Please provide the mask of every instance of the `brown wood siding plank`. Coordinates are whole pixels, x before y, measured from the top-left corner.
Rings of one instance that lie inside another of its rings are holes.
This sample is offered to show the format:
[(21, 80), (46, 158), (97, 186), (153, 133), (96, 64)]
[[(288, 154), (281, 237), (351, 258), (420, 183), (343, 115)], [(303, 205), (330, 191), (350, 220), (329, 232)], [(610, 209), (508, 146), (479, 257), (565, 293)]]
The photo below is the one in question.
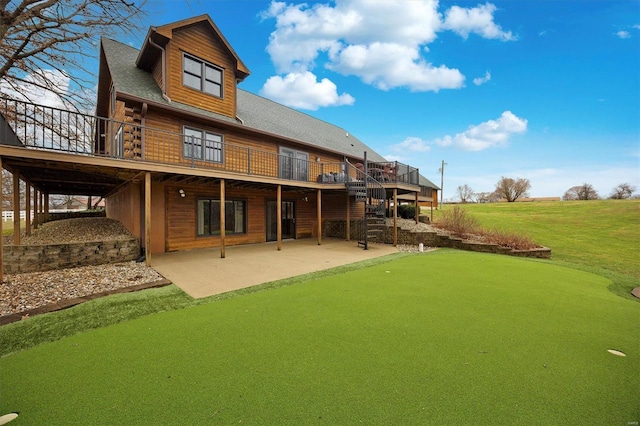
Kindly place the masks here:
[[(226, 50), (214, 34), (212, 30), (204, 24), (199, 24), (175, 30), (172, 39), (167, 46), (167, 51), (169, 67), (167, 71), (167, 91), (172, 100), (195, 106), (210, 111), (222, 114), (229, 117), (236, 117), (236, 96), (235, 63)], [(184, 86), (182, 82), (182, 57), (183, 51), (223, 69), (223, 97), (219, 98)]]

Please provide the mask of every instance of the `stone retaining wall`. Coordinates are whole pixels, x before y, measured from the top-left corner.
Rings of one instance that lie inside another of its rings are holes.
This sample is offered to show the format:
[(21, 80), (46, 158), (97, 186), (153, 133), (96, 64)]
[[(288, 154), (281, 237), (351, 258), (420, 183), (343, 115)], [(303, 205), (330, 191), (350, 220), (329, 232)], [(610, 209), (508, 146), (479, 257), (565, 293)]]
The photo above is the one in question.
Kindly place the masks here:
[[(440, 234), (434, 231), (418, 232), (414, 232), (402, 229), (398, 226), (398, 244), (403, 245), (418, 245), (421, 243), (428, 247), (445, 247), (463, 250), (490, 253), (503, 254), (515, 256), (526, 257), (543, 258), (547, 259), (551, 257), (551, 249), (545, 247), (528, 250), (515, 250), (493, 244), (466, 241), (456, 237)], [(346, 220), (329, 220), (324, 222), (324, 235), (328, 237), (341, 238), (345, 238), (346, 226)], [(362, 226), (362, 219), (351, 221), (351, 238), (357, 240), (361, 232)], [(393, 228), (388, 226), (378, 239), (378, 242), (382, 242), (388, 244), (393, 244)]]
[(3, 269), (6, 274), (37, 272), (74, 267), (131, 261), (137, 259), (140, 255), (139, 240), (135, 237), (111, 241), (101, 241), (67, 244), (3, 246)]

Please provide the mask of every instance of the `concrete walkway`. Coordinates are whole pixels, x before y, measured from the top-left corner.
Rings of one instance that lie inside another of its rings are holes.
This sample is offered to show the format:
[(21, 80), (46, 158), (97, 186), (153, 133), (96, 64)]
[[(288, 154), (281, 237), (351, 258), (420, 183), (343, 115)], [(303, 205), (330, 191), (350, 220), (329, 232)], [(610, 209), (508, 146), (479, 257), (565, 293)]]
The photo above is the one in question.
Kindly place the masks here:
[(357, 242), (332, 239), (325, 239), (320, 246), (315, 239), (285, 240), (282, 245), (282, 250), (278, 252), (276, 243), (234, 246), (226, 247), (226, 258), (220, 258), (220, 248), (202, 249), (152, 255), (151, 266), (166, 278), (194, 298), (201, 298), (268, 282), (331, 268), (399, 252), (396, 248), (390, 245), (378, 244), (369, 244), (369, 251), (357, 246)]

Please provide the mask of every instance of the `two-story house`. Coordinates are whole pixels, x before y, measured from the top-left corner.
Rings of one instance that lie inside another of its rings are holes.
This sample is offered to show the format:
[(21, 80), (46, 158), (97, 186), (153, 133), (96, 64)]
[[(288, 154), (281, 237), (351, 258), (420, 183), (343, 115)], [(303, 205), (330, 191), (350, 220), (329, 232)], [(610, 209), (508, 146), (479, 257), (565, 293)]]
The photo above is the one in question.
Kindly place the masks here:
[(68, 193), (106, 197), (106, 216), (120, 220), (141, 242), (147, 254), (178, 250), (221, 246), (231, 245), (277, 241), (288, 238), (317, 238), (321, 242), (324, 222), (335, 220), (347, 220), (346, 239), (353, 233), (349, 224), (404, 200), (422, 203), (437, 203), (437, 187), (409, 165), (388, 161), (344, 129), (237, 88), (239, 83), (249, 76), (249, 70), (207, 14), (163, 26), (150, 28), (140, 50), (105, 37), (101, 41), (96, 117), (3, 99), (0, 127), (0, 162), (26, 182), (33, 192), (33, 209), (45, 211), (47, 194)]

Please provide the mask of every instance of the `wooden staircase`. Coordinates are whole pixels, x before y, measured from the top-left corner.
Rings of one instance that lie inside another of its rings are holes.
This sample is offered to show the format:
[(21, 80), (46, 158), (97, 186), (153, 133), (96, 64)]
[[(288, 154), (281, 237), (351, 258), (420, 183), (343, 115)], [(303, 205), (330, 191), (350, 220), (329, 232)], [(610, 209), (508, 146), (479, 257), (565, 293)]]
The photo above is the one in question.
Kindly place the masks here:
[[(345, 183), (350, 196), (354, 196), (356, 202), (364, 202), (363, 228), (359, 235), (358, 246), (362, 245), (367, 251), (369, 242), (376, 241), (386, 228), (385, 205), (386, 192), (382, 184), (368, 174), (365, 166), (364, 169), (359, 169), (347, 162), (348, 166), (353, 168), (356, 178)], [(366, 165), (366, 152), (365, 154), (365, 163)]]

